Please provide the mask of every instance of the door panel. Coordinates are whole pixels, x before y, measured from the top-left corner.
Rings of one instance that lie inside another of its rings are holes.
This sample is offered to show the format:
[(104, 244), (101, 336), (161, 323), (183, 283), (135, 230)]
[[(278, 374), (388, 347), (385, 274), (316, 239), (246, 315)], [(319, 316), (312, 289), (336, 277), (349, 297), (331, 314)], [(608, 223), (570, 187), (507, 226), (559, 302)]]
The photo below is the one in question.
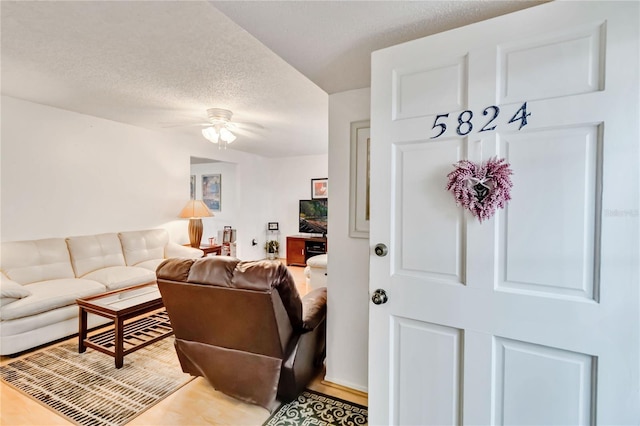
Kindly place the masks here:
[[(461, 398), (460, 385), (462, 360), (461, 355), (461, 330), (432, 324), (414, 321), (404, 318), (393, 318), (394, 345), (396, 349), (392, 363), (396, 379), (392, 400), (397, 404), (391, 408), (395, 424), (403, 425), (412, 424), (437, 424), (441, 425), (458, 423), (461, 406)], [(435, 344), (442, 350), (435, 352), (429, 349)], [(417, 388), (423, 389), (419, 394), (413, 391)]]
[(499, 135), (500, 150), (517, 172), (512, 178), (513, 183), (512, 198), (522, 201), (510, 204), (504, 212), (505, 218), (501, 232), (501, 262), (504, 266), (504, 276), (497, 288), (517, 291), (533, 291), (548, 295), (576, 297), (591, 300), (596, 299), (598, 284), (597, 266), (599, 262), (599, 254), (595, 247), (600, 234), (599, 219), (596, 208), (600, 206), (601, 182), (600, 166), (602, 162), (599, 146), (600, 134), (597, 126), (578, 126), (574, 127), (514, 134)]
[[(370, 291), (384, 287), (389, 297), (387, 304), (370, 307), (370, 424), (640, 424), (640, 228), (639, 115), (639, 3), (629, 2), (555, 2), (379, 51), (372, 55), (371, 177), (371, 243), (387, 243), (390, 255), (370, 257)], [(482, 163), (494, 156), (505, 157), (513, 170), (512, 200), (491, 219), (481, 223), (458, 206), (446, 189), (447, 175), (460, 158)], [(480, 131), (490, 117), (492, 104), (499, 108), (494, 130)], [(518, 118), (526, 103), (527, 123)]]
[[(463, 109), (466, 105), (467, 97), (467, 60), (465, 56), (442, 59), (424, 58), (412, 67), (401, 69), (394, 69), (393, 74), (393, 120), (412, 118), (433, 114), (443, 111)], [(425, 97), (415, 97), (414, 93), (424, 93)]]
[[(397, 274), (419, 274), (460, 284), (464, 282), (464, 217), (462, 212), (453, 205), (446, 203), (448, 197), (437, 177), (448, 171), (444, 164), (451, 164), (463, 158), (464, 144), (458, 138), (444, 141), (436, 142), (420, 141), (412, 143), (397, 144), (394, 155), (397, 174), (394, 179), (396, 186), (395, 206), (396, 224), (396, 234), (400, 237), (395, 252), (398, 259)], [(423, 232), (428, 234), (432, 243), (424, 245)], [(435, 194), (430, 198), (414, 196), (420, 193)], [(416, 233), (415, 229), (420, 229), (422, 233)], [(448, 208), (441, 208), (444, 204)]]
[(541, 34), (529, 39), (503, 43), (498, 46), (500, 93), (499, 100), (501, 104), (527, 100), (531, 100), (579, 94), (602, 90), (602, 73), (604, 69), (604, 53), (603, 44), (606, 24), (600, 23), (560, 31), (555, 34)]
[(494, 411), (495, 417), (491, 424), (569, 425), (573, 424), (582, 425), (592, 424), (592, 400), (595, 396), (595, 382), (592, 377), (595, 373), (596, 360), (592, 356), (507, 339), (495, 338), (495, 376), (494, 380), (496, 394)]

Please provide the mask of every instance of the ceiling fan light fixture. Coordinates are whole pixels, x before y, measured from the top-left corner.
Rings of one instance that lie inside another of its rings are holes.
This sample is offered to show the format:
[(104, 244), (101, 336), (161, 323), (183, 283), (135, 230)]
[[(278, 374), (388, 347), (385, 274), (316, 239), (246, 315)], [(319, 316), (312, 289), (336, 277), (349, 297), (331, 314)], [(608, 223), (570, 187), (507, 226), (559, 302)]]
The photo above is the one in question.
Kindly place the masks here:
[(218, 144), (219, 149), (226, 149), (227, 145), (235, 141), (237, 137), (229, 130), (234, 128), (230, 120), (232, 116), (232, 112), (226, 109), (212, 108), (207, 110), (208, 119), (213, 126), (202, 129), (203, 136), (208, 140), (214, 143)]
[(220, 136), (217, 130), (213, 127), (208, 127), (203, 129), (202, 130), (202, 135), (208, 140), (213, 143), (217, 143), (219, 142), (219, 138)]
[(219, 132), (220, 138), (224, 141), (229, 144), (235, 141), (236, 140), (236, 136), (230, 131), (226, 128), (222, 127)]
[(209, 127), (202, 129), (202, 135), (208, 140), (213, 143), (218, 143), (219, 149), (226, 149), (227, 145), (235, 141), (236, 137), (232, 132), (222, 125), (218, 125)]

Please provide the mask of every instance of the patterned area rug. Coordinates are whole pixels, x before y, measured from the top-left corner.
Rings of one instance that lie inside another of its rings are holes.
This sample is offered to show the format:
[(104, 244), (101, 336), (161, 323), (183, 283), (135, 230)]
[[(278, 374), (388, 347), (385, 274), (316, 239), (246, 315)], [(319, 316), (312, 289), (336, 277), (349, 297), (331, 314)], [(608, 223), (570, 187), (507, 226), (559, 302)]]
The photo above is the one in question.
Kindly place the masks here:
[(368, 414), (367, 407), (357, 404), (349, 402), (310, 390), (305, 390), (297, 399), (280, 407), (262, 426), (304, 426), (308, 425), (327, 426), (368, 425)]
[(73, 422), (82, 425), (123, 425), (190, 381), (193, 377), (182, 372), (173, 345), (173, 338), (167, 338), (125, 356), (123, 368), (115, 369), (113, 358), (91, 349), (82, 354), (77, 353), (77, 343), (66, 343), (39, 351), (0, 367), (0, 373), (2, 380)]

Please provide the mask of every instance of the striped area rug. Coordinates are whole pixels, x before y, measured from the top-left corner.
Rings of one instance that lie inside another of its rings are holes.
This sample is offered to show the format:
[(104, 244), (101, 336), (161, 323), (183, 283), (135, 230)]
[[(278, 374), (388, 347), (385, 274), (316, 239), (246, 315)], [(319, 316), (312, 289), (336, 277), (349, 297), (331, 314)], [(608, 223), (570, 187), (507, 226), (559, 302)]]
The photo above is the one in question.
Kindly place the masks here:
[(162, 340), (125, 356), (122, 369), (115, 369), (113, 358), (88, 348), (84, 354), (78, 354), (76, 343), (66, 343), (48, 348), (11, 362), (0, 368), (0, 375), (2, 380), (71, 421), (80, 425), (110, 426), (123, 425), (173, 392), (190, 381), (193, 377), (182, 372), (173, 345), (173, 337)]
[(296, 399), (282, 406), (271, 415), (262, 426), (342, 426), (368, 425), (368, 411), (367, 407), (307, 389)]

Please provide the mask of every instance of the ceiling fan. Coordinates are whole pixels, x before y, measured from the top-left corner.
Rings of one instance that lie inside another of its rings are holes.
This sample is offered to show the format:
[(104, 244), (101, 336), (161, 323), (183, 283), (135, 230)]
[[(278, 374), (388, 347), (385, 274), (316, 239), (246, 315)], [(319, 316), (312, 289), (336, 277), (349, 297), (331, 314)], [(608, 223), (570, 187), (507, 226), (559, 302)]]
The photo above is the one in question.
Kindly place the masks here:
[(191, 124), (170, 124), (163, 127), (201, 126), (206, 126), (202, 130), (202, 134), (205, 138), (213, 143), (218, 144), (219, 149), (226, 149), (228, 145), (236, 140), (235, 132), (248, 127), (263, 129), (260, 125), (252, 123), (240, 123), (230, 121), (234, 113), (228, 109), (220, 108), (210, 108), (206, 110), (208, 122), (195, 123)]
[(236, 140), (236, 136), (230, 131), (236, 129), (235, 124), (230, 121), (233, 114), (230, 110), (219, 108), (211, 108), (207, 110), (207, 117), (212, 126), (202, 129), (202, 135), (208, 140), (214, 143), (218, 144), (219, 149), (226, 149), (228, 144), (230, 144)]

